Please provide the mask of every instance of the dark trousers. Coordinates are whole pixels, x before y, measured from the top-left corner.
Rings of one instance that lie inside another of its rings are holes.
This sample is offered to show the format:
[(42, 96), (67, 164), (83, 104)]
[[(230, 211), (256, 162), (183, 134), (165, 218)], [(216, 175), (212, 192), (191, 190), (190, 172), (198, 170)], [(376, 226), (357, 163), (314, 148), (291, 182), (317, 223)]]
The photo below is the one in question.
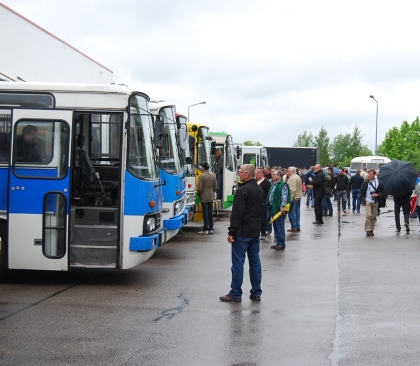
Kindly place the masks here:
[(402, 208), (404, 219), (404, 223), (405, 223), (409, 224), (410, 206), (410, 202), (408, 201), (404, 203), (402, 203), (394, 202), (394, 211), (395, 217), (396, 229), (401, 229), (400, 220), (400, 212), (401, 208)]
[(261, 236), (266, 236), (267, 230), (267, 209), (265, 205), (264, 204), (262, 209), (261, 226)]
[(211, 202), (203, 202), (201, 203), (203, 211), (203, 216), (204, 226), (203, 231), (213, 230), (213, 213), (212, 209), (213, 207), (213, 203)]
[(323, 222), (322, 211), (322, 201), (323, 197), (315, 197), (315, 204), (314, 208), (315, 212), (315, 221), (319, 222)]

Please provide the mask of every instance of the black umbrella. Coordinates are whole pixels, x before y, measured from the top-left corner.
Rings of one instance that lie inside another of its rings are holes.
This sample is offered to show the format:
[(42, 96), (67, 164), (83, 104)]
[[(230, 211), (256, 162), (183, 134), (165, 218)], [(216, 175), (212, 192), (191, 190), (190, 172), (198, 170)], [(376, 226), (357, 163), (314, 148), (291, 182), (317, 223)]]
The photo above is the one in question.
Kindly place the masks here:
[(379, 172), (378, 179), (381, 180), (385, 188), (386, 194), (395, 196), (399, 197), (412, 192), (415, 187), (416, 181), (418, 177), (417, 171), (413, 167), (411, 163), (399, 160), (393, 160), (386, 164), (381, 167)]

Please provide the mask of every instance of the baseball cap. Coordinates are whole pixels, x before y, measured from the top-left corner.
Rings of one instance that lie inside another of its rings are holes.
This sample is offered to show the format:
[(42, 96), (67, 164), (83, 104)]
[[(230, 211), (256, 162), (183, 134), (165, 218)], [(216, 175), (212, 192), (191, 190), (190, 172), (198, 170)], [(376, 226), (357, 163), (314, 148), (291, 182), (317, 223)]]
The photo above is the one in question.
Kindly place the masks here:
[(204, 162), (201, 164), (203, 169), (208, 170), (209, 168), (209, 164), (206, 162)]

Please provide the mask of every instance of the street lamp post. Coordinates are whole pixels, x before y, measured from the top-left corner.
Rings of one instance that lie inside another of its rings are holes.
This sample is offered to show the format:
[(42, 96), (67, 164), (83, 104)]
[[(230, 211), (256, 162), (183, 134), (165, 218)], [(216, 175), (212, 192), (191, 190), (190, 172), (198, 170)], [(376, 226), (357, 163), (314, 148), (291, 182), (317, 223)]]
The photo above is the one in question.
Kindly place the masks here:
[(374, 97), (373, 95), (370, 95), (370, 99), (371, 98), (377, 103), (376, 114), (376, 128), (375, 145), (375, 156), (377, 156), (377, 143), (378, 127), (378, 102)]
[(206, 104), (206, 101), (205, 101), (191, 105), (188, 106), (188, 122), (190, 122), (189, 116), (190, 114), (189, 110), (190, 112), (190, 107), (202, 104)]

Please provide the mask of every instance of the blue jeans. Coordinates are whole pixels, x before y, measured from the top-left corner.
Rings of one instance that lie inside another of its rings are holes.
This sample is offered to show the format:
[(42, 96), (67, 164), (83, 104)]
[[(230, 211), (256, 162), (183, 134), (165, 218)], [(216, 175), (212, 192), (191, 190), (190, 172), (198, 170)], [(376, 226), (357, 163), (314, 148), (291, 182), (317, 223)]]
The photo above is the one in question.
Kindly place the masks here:
[(330, 194), (326, 193), (328, 194), (324, 195), (322, 203), (323, 210), (323, 214), (332, 216), (333, 214), (333, 209)]
[(360, 212), (361, 198), (360, 194), (361, 190), (359, 189), (352, 189), (352, 195), (353, 203), (352, 201), (353, 206), (352, 207), (353, 211), (355, 210), (358, 212)]
[(260, 239), (257, 237), (253, 238), (236, 235), (232, 244), (232, 268), (231, 266), (232, 276), (231, 290), (229, 293), (232, 297), (241, 298), (242, 296), (242, 288), (244, 270), (245, 254), (248, 255), (250, 280), (252, 287), (250, 291), (251, 294), (257, 296), (261, 296), (262, 292), (261, 288), (262, 272), (261, 263), (259, 255), (260, 247)]
[(306, 206), (309, 206), (310, 199), (311, 201), (311, 205), (313, 208), (314, 204), (314, 199), (313, 192), (313, 188), (307, 188), (306, 195)]
[(274, 231), (276, 236), (276, 244), (283, 247), (284, 248), (286, 247), (285, 240), (285, 220), (286, 216), (287, 215), (283, 214), (278, 219), (273, 222)]
[(266, 229), (266, 233), (270, 233), (271, 235), (272, 231), (272, 227), (273, 228), (272, 224), (269, 223), (272, 217), (272, 211), (268, 209), (267, 210), (267, 215), (266, 222), (267, 224)]
[(291, 203), (291, 205), (289, 213), (288, 213), (291, 226), (292, 229), (300, 229), (300, 200), (293, 200)]
[(203, 216), (204, 226), (203, 231), (213, 230), (213, 215), (212, 206), (213, 206), (212, 202), (203, 202), (201, 203), (203, 211)]

